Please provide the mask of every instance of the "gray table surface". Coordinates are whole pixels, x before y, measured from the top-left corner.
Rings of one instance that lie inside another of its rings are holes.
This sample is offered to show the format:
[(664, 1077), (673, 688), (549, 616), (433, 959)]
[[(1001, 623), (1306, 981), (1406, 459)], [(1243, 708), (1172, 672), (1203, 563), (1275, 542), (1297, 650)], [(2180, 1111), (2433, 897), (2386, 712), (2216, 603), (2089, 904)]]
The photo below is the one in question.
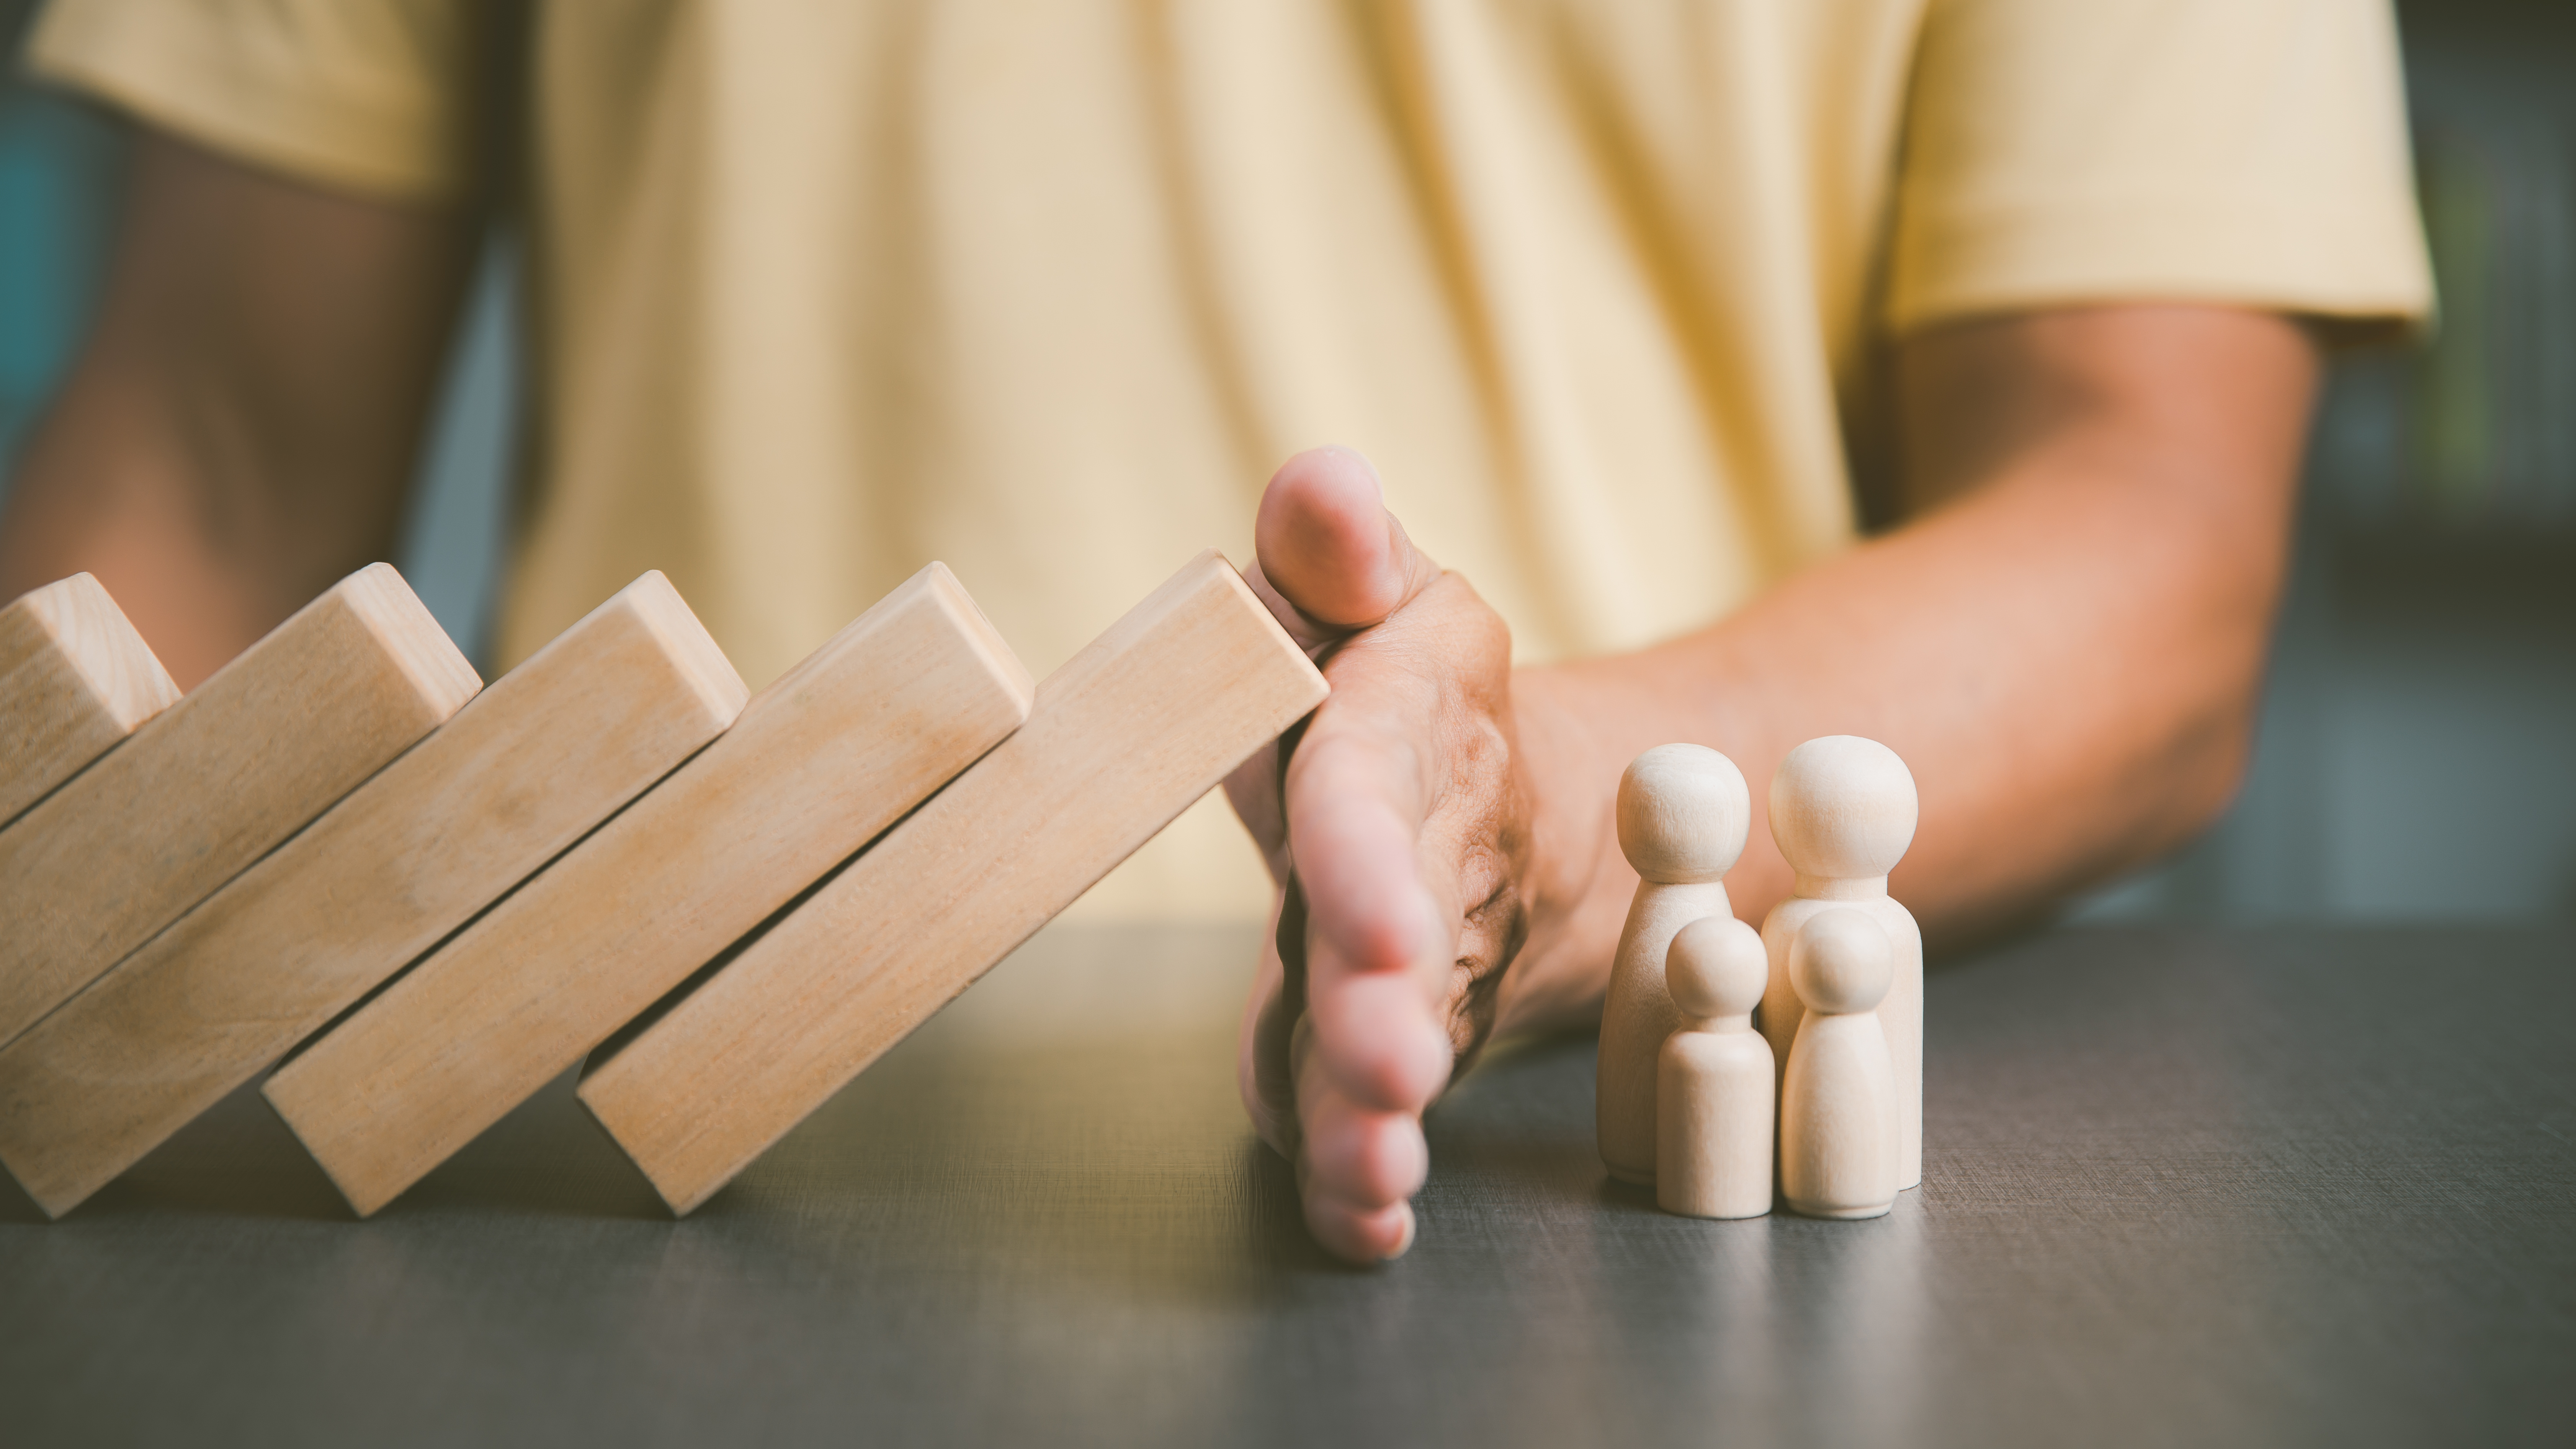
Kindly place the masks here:
[(813, 1441), (955, 1443), (2567, 1443), (2576, 1393), (2576, 931), (2051, 932), (1935, 971), (1928, 987), (1926, 1183), (1875, 1223), (1683, 1221), (1606, 1180), (1593, 1153), (1590, 1042), (1536, 1042), (1497, 1054), (1437, 1109), (1416, 1250), (1382, 1271), (1332, 1267), (1303, 1238), (1289, 1173), (1251, 1139), (1233, 1097), (1233, 1025), (1249, 932), (1056, 928), (997, 970), (689, 1220), (672, 1222), (559, 1082), (375, 1220), (358, 1224), (254, 1094), (239, 1094), (63, 1223), (48, 1225), (0, 1177), (0, 1442), (764, 1444)]

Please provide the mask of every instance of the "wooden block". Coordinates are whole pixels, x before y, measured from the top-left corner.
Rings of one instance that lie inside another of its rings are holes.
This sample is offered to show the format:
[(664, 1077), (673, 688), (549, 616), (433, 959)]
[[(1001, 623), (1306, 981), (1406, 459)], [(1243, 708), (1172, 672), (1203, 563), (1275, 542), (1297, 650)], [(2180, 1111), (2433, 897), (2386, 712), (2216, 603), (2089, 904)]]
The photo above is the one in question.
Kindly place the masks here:
[(927, 567), (750, 702), (732, 728), (686, 766), (285, 1065), (264, 1086), (266, 1096), (361, 1215), (370, 1215), (685, 979), (1020, 725), (1029, 711), (1031, 680), (944, 565)]
[(10, 820), (180, 698), (175, 684), (109, 595), (90, 574), (80, 573), (26, 594), (0, 611), (0, 737), (8, 746), (0, 761), (0, 824)]
[(748, 690), (664, 576), (647, 573), (462, 708), (455, 717), (0, 1052), (0, 1160), (47, 1213), (58, 1217), (566, 848), (721, 732), (742, 709)]
[(480, 686), (479, 678), (392, 567), (377, 563), (343, 580), (0, 832), (0, 1027), (0, 1045), (19, 1034), (453, 714)]
[(1040, 685), (1031, 721), (638, 1035), (593, 1067), (578, 1095), (677, 1212), (688, 1213), (895, 1043), (950, 1000), (1327, 693), (1323, 679), (1218, 553), (1205, 553)]

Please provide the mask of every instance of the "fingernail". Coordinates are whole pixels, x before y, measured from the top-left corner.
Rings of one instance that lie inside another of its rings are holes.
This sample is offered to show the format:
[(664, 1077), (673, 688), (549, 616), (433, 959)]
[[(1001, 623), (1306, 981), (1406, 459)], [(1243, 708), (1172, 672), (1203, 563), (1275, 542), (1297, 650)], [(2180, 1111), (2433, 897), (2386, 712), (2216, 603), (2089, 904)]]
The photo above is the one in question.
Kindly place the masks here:
[(1410, 1204), (1401, 1204), (1402, 1214), (1402, 1233), (1396, 1245), (1382, 1257), (1381, 1262), (1391, 1262), (1406, 1254), (1415, 1241), (1417, 1225), (1415, 1216)]

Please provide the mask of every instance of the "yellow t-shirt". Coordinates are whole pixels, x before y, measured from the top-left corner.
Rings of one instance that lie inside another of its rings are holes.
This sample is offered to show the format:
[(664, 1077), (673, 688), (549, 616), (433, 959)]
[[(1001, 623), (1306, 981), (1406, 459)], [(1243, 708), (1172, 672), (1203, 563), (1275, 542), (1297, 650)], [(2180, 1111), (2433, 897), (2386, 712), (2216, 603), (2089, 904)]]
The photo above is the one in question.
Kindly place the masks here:
[[(1472, 0), (1450, 3), (678, 0), (543, 5), (510, 37), (472, 0), (57, 0), (31, 43), (36, 66), (182, 135), (319, 184), (406, 202), (453, 198), (473, 188), (496, 75), (528, 86), (514, 158), (528, 208), (538, 420), (500, 644), (513, 662), (648, 567), (664, 569), (757, 688), (930, 558), (947, 560), (1034, 672), (1055, 666), (1203, 545), (1245, 559), (1258, 490), (1286, 454), (1330, 440), (1367, 452), (1413, 537), (1501, 609), (1524, 660), (1627, 649), (1707, 623), (1855, 536), (1846, 451), (1874, 340), (1947, 317), (2101, 299), (2210, 299), (2371, 321), (2422, 317), (2431, 291), (2413, 209), (2393, 23), (2382, 0)], [(1220, 808), (1204, 804), (1093, 897), (1094, 910), (1175, 915), (1257, 914), (1267, 900), (1255, 858)]]

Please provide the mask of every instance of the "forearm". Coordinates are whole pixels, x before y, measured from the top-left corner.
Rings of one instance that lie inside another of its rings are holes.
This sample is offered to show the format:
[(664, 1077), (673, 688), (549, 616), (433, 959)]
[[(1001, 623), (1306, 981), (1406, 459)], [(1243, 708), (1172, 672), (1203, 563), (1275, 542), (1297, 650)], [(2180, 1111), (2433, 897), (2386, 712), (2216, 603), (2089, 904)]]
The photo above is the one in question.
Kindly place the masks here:
[(97, 325), (65, 386), (22, 457), (0, 525), (0, 597), (82, 570), (98, 575), (183, 687), (191, 686), (343, 574), (390, 553), (437, 366), (471, 253), (471, 217), (409, 210), (313, 191), (147, 133), (138, 143), (123, 235)]
[[(2215, 516), (2187, 529), (2165, 510), (2130, 506), (2135, 490), (2040, 477), (2005, 480), (1950, 510), (1807, 572), (1720, 626), (1641, 654), (1524, 673), (1518, 687), (1569, 702), (1604, 800), (1626, 758), (1664, 739), (1703, 739), (1731, 753), (1752, 786), (1755, 828), (1729, 886), (1743, 912), (1759, 916), (1791, 883), (1764, 825), (1768, 776), (1792, 746), (1821, 733), (1861, 733), (1894, 746), (1918, 776), (1924, 824), (1894, 883), (1933, 934), (1955, 936), (2017, 915), (2056, 894), (2162, 852), (2204, 825), (2227, 800), (2247, 746), (2274, 580), (2265, 570), (2228, 570), (2209, 560), (2192, 536), (2225, 527)], [(2242, 530), (2277, 535), (2279, 521), (2241, 518)], [(1605, 838), (1585, 852), (1605, 866), (1617, 848)]]
[(110, 377), (68, 386), (23, 456), (0, 527), (0, 595), (14, 595), (81, 570), (97, 575), (182, 686), (192, 687), (337, 576), (375, 556), (390, 531), (381, 525), (317, 529), (278, 505), (275, 493), (235, 474), (257, 471), (256, 449), (226, 440), (220, 419), (204, 419), (194, 430), (151, 394)]
[(1738, 912), (1756, 920), (1790, 889), (1790, 874), (1768, 836), (1765, 801), (1770, 773), (1796, 743), (1823, 733), (1860, 733), (1892, 745), (1910, 764), (1922, 793), (1922, 829), (1892, 884), (1936, 942), (1974, 935), (2181, 843), (2224, 808), (2248, 754), (2267, 631), (2281, 580), (2307, 375), (2294, 358), (2267, 372), (2284, 394), (2269, 404), (2280, 425), (2209, 447), (2190, 418), (2109, 415), (2054, 430), (2042, 445), (2002, 449), (1951, 505), (1797, 576), (1719, 625), (1641, 654), (1520, 672), (1513, 687), (1537, 810), (1542, 891), (1564, 928), (1533, 940), (1505, 991), (1505, 1024), (1534, 1025), (1578, 1015), (1594, 1004), (1633, 880), (1618, 859), (1608, 800), (1626, 760), (1655, 743), (1687, 739), (1720, 747), (1743, 769), (1754, 800), (1752, 834), (1728, 884)]

